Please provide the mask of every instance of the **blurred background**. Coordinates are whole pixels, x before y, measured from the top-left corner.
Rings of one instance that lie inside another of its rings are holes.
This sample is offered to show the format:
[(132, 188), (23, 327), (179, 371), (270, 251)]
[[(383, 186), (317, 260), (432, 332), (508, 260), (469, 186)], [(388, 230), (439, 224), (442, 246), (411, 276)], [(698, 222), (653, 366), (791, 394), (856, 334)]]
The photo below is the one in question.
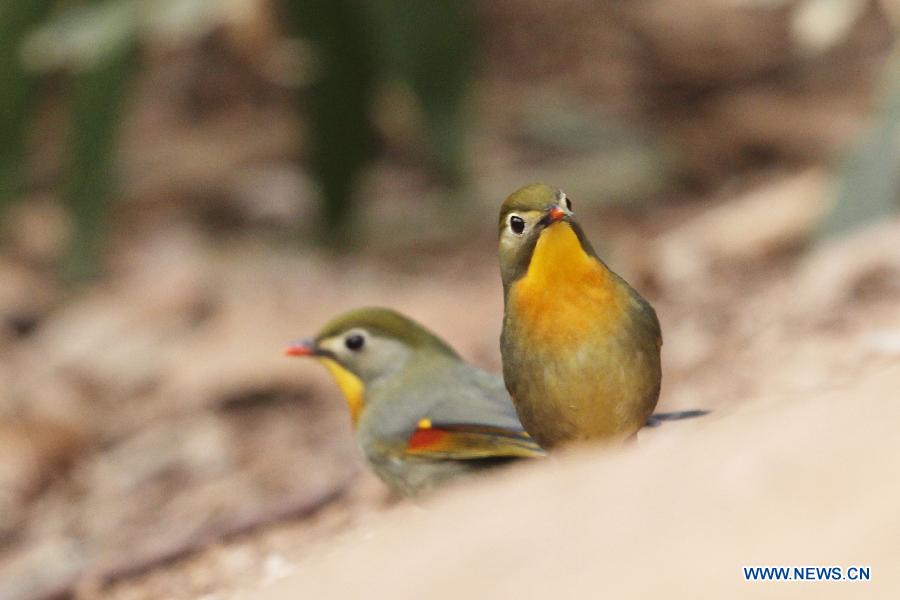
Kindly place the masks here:
[(895, 49), (900, 2), (867, 0), (643, 0), (639, 2), (407, 0), (34, 0), (0, 5), (0, 598), (216, 598), (277, 574), (308, 551), (314, 540), (331, 537), (393, 502), (356, 457), (347, 411), (335, 387), (318, 366), (280, 356), (284, 342), (313, 333), (336, 312), (363, 305), (388, 305), (409, 314), (447, 338), (467, 359), (496, 372), (502, 300), (495, 254), (497, 209), (507, 194), (528, 182), (544, 181), (565, 189), (600, 254), (654, 303), (663, 323), (665, 375), (660, 409), (728, 409), (750, 396), (812, 390), (900, 357), (900, 178), (900, 56)]

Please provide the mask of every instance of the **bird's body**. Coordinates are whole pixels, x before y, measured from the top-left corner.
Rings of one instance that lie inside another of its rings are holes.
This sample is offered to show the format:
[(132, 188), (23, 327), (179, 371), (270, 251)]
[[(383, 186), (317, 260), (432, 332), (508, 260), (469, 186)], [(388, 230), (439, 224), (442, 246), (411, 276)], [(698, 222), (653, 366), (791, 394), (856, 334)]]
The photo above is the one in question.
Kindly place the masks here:
[(542, 456), (544, 451), (524, 432), (501, 379), (466, 363), (444, 342), (414, 322), (394, 312), (383, 309), (361, 309), (336, 318), (314, 339), (290, 346), (288, 354), (316, 356), (326, 365), (347, 399), (359, 446), (374, 472), (395, 491), (403, 495), (412, 495), (431, 489), (457, 477), (517, 458)]
[(507, 461), (511, 458), (537, 455), (541, 452), (533, 441), (522, 436), (524, 432), (501, 378), (480, 370), (452, 357), (434, 356), (412, 367), (398, 377), (390, 378), (372, 387), (371, 396), (391, 398), (390, 402), (373, 402), (361, 416), (358, 426), (358, 443), (375, 472), (395, 489), (411, 494), (464, 474)]
[(501, 268), (504, 286), (505, 310), (501, 343), (504, 377), (522, 423), (533, 438), (545, 448), (580, 440), (617, 440), (631, 436), (644, 425), (656, 406), (660, 387), (660, 328), (653, 308), (632, 288), (598, 258), (577, 223), (572, 218), (563, 193), (540, 183), (521, 189), (508, 198), (501, 211)]

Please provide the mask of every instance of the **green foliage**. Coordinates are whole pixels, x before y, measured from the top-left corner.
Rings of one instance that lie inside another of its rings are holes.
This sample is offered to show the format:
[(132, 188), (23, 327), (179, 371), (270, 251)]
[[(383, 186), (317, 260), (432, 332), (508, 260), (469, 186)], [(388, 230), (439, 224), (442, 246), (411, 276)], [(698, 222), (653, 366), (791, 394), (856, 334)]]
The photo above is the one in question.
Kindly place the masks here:
[(67, 276), (75, 281), (85, 279), (94, 273), (112, 198), (115, 192), (115, 149), (129, 83), (135, 71), (135, 49), (133, 45), (124, 42), (75, 77), (70, 122), (68, 187), (65, 196), (75, 218), (76, 228), (69, 261), (65, 266)]
[[(433, 169), (444, 183), (456, 187), (464, 181), (464, 98), (471, 69), (473, 22), (470, 0), (286, 0), (282, 3), (290, 28), (314, 43), (317, 61), (315, 82), (301, 100), (309, 117), (313, 150), (310, 161), (322, 187), (322, 213), (328, 240), (346, 242), (355, 222), (357, 178), (377, 154), (377, 134), (371, 113), (378, 93), (387, 82), (401, 81), (411, 89), (420, 106)], [(219, 4), (201, 0), (92, 0), (72, 3), (47, 0), (0, 3), (0, 169), (0, 210), (17, 194), (35, 86), (43, 74), (64, 71), (72, 81), (65, 187), (65, 199), (71, 208), (77, 225), (66, 273), (79, 279), (93, 272), (115, 188), (115, 147), (130, 80), (136, 75), (138, 43), (148, 34), (174, 39), (203, 35), (223, 22), (225, 11)]]
[(431, 165), (442, 181), (452, 186), (459, 186), (464, 180), (464, 108), (467, 85), (471, 72), (473, 21), (471, 4), (463, 0), (287, 0), (282, 4), (296, 33), (306, 36), (316, 46), (316, 77), (307, 97), (301, 99), (310, 119), (313, 150), (313, 167), (322, 187), (324, 219), (328, 229), (326, 233), (331, 241), (344, 241), (354, 222), (356, 184), (361, 171), (376, 156), (376, 133), (371, 113), (376, 95), (382, 85), (395, 79), (407, 84), (419, 102), (431, 150)]
[(299, 33), (309, 38), (316, 46), (316, 80), (305, 102), (310, 115), (310, 128), (314, 152), (311, 161), (322, 188), (323, 203), (322, 212), (329, 234), (337, 239), (341, 229), (349, 229), (354, 208), (354, 188), (361, 169), (374, 157), (375, 133), (369, 114), (377, 75), (377, 65), (372, 50), (371, 33), (356, 0), (296, 0), (285, 4), (287, 14)]
[(20, 182), (28, 119), (33, 101), (36, 77), (25, 70), (19, 57), (19, 48), (25, 36), (49, 11), (53, 0), (30, 0), (26, 2), (0, 2), (0, 141), (0, 214), (17, 193)]
[(840, 234), (866, 223), (891, 216), (900, 210), (900, 51), (895, 51), (885, 68), (885, 84), (881, 108), (873, 124), (848, 157), (840, 170), (836, 192), (836, 204), (820, 229), (820, 237)]
[(67, 161), (65, 198), (72, 210), (76, 225), (73, 243), (65, 269), (71, 279), (83, 279), (95, 271), (104, 225), (114, 191), (114, 153), (127, 83), (135, 69), (134, 58), (137, 41), (139, 4), (131, 0), (109, 0), (62, 6), (60, 10), (53, 10), (58, 3), (44, 0), (32, 2), (7, 2), (0, 5), (0, 135), (4, 141), (0, 149), (0, 205), (6, 204), (18, 194), (34, 92), (42, 74), (64, 69), (70, 72), (72, 83), (70, 128), (66, 156)]
[(465, 135), (464, 104), (471, 72), (474, 25), (472, 10), (468, 3), (457, 0), (434, 0), (427, 2), (416, 0), (376, 0), (365, 3), (367, 10), (380, 35), (385, 69), (388, 74), (408, 84), (421, 105), (426, 130), (431, 146), (431, 157), (435, 170), (445, 183), (454, 186), (462, 183), (464, 172), (463, 160)]
[(133, 44), (138, 34), (140, 19), (140, 10), (134, 0), (93, 0), (86, 4), (76, 4), (59, 11), (33, 31), (22, 46), (21, 53), (24, 62), (33, 71), (45, 72), (61, 69), (79, 72), (101, 67), (125, 47)]

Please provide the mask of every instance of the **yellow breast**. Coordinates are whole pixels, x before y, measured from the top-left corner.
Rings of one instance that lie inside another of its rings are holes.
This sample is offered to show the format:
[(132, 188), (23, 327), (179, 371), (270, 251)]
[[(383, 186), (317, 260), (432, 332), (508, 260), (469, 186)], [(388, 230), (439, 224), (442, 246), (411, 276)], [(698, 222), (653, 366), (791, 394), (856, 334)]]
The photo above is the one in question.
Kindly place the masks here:
[(323, 357), (319, 359), (332, 376), (344, 395), (350, 411), (352, 421), (355, 427), (363, 407), (364, 399), (364, 384), (356, 375), (343, 367), (337, 362), (330, 358)]
[(627, 293), (609, 270), (598, 260), (584, 251), (575, 232), (567, 222), (559, 222), (543, 230), (537, 242), (526, 275), (511, 288), (511, 298), (518, 317), (525, 326), (522, 330), (533, 344), (578, 343), (586, 337), (596, 335), (619, 325), (628, 305)]

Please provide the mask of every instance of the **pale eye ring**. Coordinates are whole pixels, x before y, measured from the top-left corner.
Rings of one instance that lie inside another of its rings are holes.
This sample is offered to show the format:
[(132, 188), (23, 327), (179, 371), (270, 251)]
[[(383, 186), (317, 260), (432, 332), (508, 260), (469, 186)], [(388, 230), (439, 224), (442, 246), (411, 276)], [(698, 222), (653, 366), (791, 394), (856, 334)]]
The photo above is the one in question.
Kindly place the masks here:
[(509, 227), (512, 232), (517, 235), (522, 235), (525, 229), (526, 224), (524, 219), (517, 215), (512, 215), (509, 219)]

